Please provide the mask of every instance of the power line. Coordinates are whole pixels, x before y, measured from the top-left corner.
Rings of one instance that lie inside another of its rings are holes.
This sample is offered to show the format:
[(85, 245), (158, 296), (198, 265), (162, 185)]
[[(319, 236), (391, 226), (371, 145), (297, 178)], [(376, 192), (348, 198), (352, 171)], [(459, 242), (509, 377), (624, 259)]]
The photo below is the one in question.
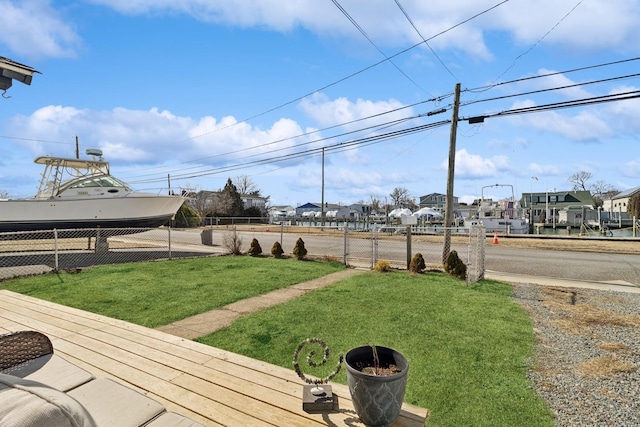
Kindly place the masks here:
[[(358, 30), (376, 49), (381, 54), (386, 58), (388, 58), (386, 54), (379, 48), (367, 34), (361, 26), (357, 23), (355, 19), (351, 17), (347, 11), (342, 7), (338, 0), (331, 0), (334, 4), (343, 14)], [(423, 88), (410, 77), (401, 69), (389, 58), (389, 62), (406, 78), (417, 87), (424, 92), (431, 96), (431, 94)]]
[[(513, 68), (520, 59), (529, 53), (538, 45), (552, 32), (570, 15), (581, 5), (584, 0), (579, 0), (577, 4), (568, 12), (540, 38), (527, 50), (516, 57), (511, 65), (504, 71), (495, 79), (496, 81), (506, 74), (509, 71)], [(494, 87), (494, 85), (490, 85), (484, 90), (488, 90)]]
[(586, 82), (543, 89), (515, 94), (499, 96), (500, 97), (489, 98), (478, 100), (469, 101), (461, 104), (461, 106), (465, 106), (470, 105), (477, 103), (499, 100), (515, 97), (542, 93), (551, 91), (562, 90), (577, 87), (620, 80), (632, 78), (640, 76), (640, 73), (633, 74), (602, 79)]
[(515, 83), (557, 75), (566, 74), (598, 68), (614, 65), (617, 65), (629, 62), (640, 60), (640, 57), (635, 57), (622, 60), (614, 61), (576, 68), (567, 70), (548, 73), (545, 74), (515, 79), (490, 85), (482, 86), (471, 89), (465, 89), (466, 92), (481, 92), (491, 88), (503, 85)]
[[(223, 173), (243, 168), (259, 166), (264, 164), (281, 162), (304, 157), (310, 157), (314, 155), (319, 155), (323, 150), (331, 152), (345, 151), (353, 148), (357, 146), (367, 146), (383, 142), (387, 140), (397, 138), (448, 124), (451, 120), (444, 120), (438, 122), (415, 126), (409, 128), (393, 131), (378, 135), (356, 139), (352, 141), (336, 143), (328, 146), (311, 148), (306, 150), (296, 152), (268, 158), (261, 159), (219, 167), (196, 173), (172, 175), (171, 180), (182, 180)], [(134, 183), (147, 183), (160, 182), (166, 178), (158, 178), (131, 182)]]
[[(182, 142), (198, 138), (236, 125), (245, 122), (247, 122), (292, 104), (314, 94), (325, 90), (365, 72), (397, 57), (417, 47), (449, 32), (485, 14), (510, 1), (511, 0), (504, 0), (476, 14), (424, 40), (406, 48), (400, 51), (366, 67), (308, 93), (291, 100), (272, 108), (239, 121), (233, 124), (202, 134), (189, 137), (178, 142)], [(451, 93), (438, 97), (443, 99), (452, 95)]]
[(458, 80), (456, 76), (453, 73), (446, 65), (430, 45), (418, 29), (404, 8), (400, 3), (399, 0), (394, 0), (396, 4), (401, 11), (412, 26), (416, 32), (424, 42), (431, 52), (437, 59), (440, 63), (448, 72), (455, 80)]
[(72, 145), (75, 143), (70, 142), (66, 142), (47, 140), (31, 138), (17, 137), (12, 136), (0, 135), (0, 138), (17, 140), (24, 141), (37, 142), (48, 143), (57, 144)]
[(485, 114), (478, 116), (460, 118), (461, 121), (469, 120), (471, 123), (475, 119), (482, 121), (487, 118), (538, 112), (583, 106), (588, 105), (592, 105), (609, 102), (614, 102), (635, 99), (640, 97), (640, 90), (631, 91), (573, 100), (526, 107), (516, 108), (493, 113)]

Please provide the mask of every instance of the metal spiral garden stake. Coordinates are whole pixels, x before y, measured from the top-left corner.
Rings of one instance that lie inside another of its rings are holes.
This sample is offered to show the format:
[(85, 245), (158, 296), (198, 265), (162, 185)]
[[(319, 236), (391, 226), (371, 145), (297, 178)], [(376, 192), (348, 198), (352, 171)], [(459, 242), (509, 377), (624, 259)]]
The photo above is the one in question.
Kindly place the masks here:
[(343, 361), (343, 355), (339, 353), (337, 367), (326, 377), (319, 379), (312, 379), (305, 376), (300, 367), (299, 359), (300, 353), (305, 346), (309, 344), (314, 344), (319, 345), (323, 352), (322, 360), (318, 362), (313, 359), (319, 354), (315, 350), (311, 350), (306, 357), (307, 363), (310, 367), (315, 368), (325, 365), (327, 363), (330, 353), (329, 347), (321, 338), (308, 338), (301, 342), (295, 350), (293, 362), (295, 371), (300, 378), (307, 384), (304, 389), (303, 396), (303, 409), (307, 412), (324, 412), (338, 409), (337, 404), (337, 399), (332, 395), (331, 386), (326, 385), (340, 372)]

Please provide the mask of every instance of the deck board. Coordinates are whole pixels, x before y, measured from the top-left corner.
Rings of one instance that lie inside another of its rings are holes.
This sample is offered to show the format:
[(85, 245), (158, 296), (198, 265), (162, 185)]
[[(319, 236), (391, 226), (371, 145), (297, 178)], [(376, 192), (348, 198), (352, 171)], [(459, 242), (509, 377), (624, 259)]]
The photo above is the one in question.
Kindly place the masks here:
[[(23, 330), (37, 330), (49, 336), (57, 354), (89, 371), (97, 377), (107, 377), (119, 381), (160, 402), (170, 410), (181, 413), (209, 426), (362, 426), (354, 412), (347, 386), (333, 384), (334, 393), (339, 397), (340, 411), (326, 414), (308, 414), (302, 410), (302, 384), (293, 370), (284, 368), (137, 325), (0, 289), (0, 332)], [(395, 426), (415, 427), (422, 426), (427, 415), (427, 410), (404, 404), (402, 413)]]

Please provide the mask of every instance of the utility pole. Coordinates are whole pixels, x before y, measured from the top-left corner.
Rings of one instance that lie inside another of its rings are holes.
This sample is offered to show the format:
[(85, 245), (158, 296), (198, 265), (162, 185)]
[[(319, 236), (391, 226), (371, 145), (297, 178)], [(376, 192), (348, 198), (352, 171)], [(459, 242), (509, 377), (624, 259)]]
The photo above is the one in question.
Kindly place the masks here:
[(442, 260), (443, 266), (446, 262), (450, 253), (451, 243), (451, 226), (453, 221), (454, 187), (454, 180), (455, 158), (457, 130), (459, 106), (460, 94), (460, 83), (457, 83), (455, 87), (450, 135), (448, 168), (447, 187), (445, 214), (444, 243), (443, 247)]
[(75, 144), (76, 148), (75, 152), (76, 156), (76, 159), (79, 159), (79, 140), (77, 134), (75, 137)]
[(325, 179), (324, 179), (325, 157), (325, 149), (323, 146), (322, 151), (322, 179), (321, 200), (321, 230), (323, 230), (325, 223), (326, 211), (325, 213), (324, 191), (324, 184)]

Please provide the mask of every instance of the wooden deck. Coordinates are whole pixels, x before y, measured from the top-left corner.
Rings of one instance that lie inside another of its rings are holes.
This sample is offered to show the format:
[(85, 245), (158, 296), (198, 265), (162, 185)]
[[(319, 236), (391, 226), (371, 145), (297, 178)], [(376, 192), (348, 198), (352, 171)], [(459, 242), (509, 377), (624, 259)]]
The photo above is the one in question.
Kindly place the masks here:
[[(184, 339), (159, 331), (41, 300), (0, 289), (0, 333), (22, 330), (35, 330), (47, 334), (52, 341), (56, 354), (100, 377), (113, 378), (160, 402), (169, 410), (180, 413), (209, 426), (271, 426), (284, 427), (305, 426), (363, 426), (354, 411), (347, 386), (332, 384), (334, 392), (339, 398), (340, 411), (331, 413), (309, 414), (302, 410), (302, 383), (292, 369), (287, 369)], [(400, 417), (393, 426), (422, 427), (427, 415), (427, 410), (405, 404)]]

